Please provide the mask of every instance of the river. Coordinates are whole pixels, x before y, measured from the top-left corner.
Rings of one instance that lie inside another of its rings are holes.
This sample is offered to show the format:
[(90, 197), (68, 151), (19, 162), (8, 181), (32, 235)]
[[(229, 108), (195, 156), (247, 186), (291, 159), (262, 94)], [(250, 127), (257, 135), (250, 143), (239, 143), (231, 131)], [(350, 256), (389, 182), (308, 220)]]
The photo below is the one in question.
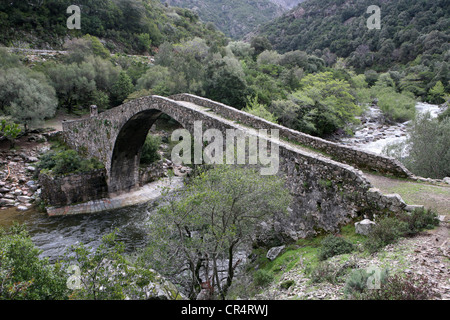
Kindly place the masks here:
[(4, 210), (0, 212), (0, 226), (7, 227), (11, 226), (14, 221), (27, 225), (27, 229), (34, 243), (42, 252), (41, 257), (48, 257), (50, 261), (54, 261), (63, 256), (67, 249), (78, 243), (82, 243), (95, 249), (101, 242), (102, 237), (118, 229), (118, 240), (124, 242), (127, 253), (131, 253), (137, 249), (145, 246), (148, 240), (146, 229), (146, 223), (152, 210), (152, 206), (148, 203), (142, 204), (116, 210), (93, 214), (51, 217), (44, 213), (40, 213), (34, 208), (24, 212), (19, 212), (15, 208)]
[[(410, 122), (391, 124), (384, 123), (383, 119), (383, 115), (380, 109), (375, 106), (370, 106), (363, 116), (360, 118), (361, 124), (355, 132), (353, 137), (340, 139), (339, 142), (348, 145), (353, 146), (362, 150), (382, 154), (383, 149), (388, 145), (403, 142), (407, 139), (407, 129)], [(430, 112), (431, 117), (435, 118), (444, 110), (439, 107), (441, 106), (426, 103), (418, 102), (416, 106), (417, 115), (424, 114)]]

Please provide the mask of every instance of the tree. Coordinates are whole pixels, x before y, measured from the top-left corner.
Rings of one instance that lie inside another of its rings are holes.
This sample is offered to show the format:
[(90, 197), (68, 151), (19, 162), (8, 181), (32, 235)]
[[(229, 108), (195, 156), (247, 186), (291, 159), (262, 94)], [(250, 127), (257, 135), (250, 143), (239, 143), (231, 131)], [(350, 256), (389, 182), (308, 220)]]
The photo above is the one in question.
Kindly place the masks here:
[(33, 125), (40, 124), (44, 119), (54, 116), (57, 105), (57, 101), (54, 88), (48, 84), (47, 79), (42, 74), (34, 73), (22, 68), (13, 68), (0, 72), (0, 107), (6, 114), (11, 116), (13, 120), (24, 125), (26, 131), (29, 125)]
[(36, 248), (31, 239), (24, 226), (15, 225), (8, 230), (0, 229), (0, 300), (6, 299), (11, 300), (64, 300), (68, 298), (69, 291), (66, 285), (67, 276), (60, 263), (52, 264), (46, 259), (39, 259), (41, 251)]
[(118, 80), (116, 82), (113, 86), (112, 91), (112, 101), (115, 107), (116, 106), (122, 104), (125, 99), (134, 91), (134, 87), (131, 79), (126, 73), (122, 71), (119, 76)]
[(406, 163), (408, 168), (417, 175), (434, 178), (442, 178), (450, 176), (450, 117), (444, 118), (441, 122), (437, 119), (431, 119), (426, 115), (417, 119), (414, 124), (409, 135), (409, 154)]
[(271, 50), (272, 48), (272, 46), (267, 37), (257, 36), (252, 39), (250, 45), (251, 43), (251, 46), (254, 50), (254, 57), (256, 57), (266, 50)]
[(444, 99), (445, 93), (445, 89), (442, 82), (440, 81), (438, 81), (434, 87), (429, 90), (429, 97), (430, 102), (440, 104), (446, 101)]
[(248, 90), (241, 64), (234, 58), (225, 57), (220, 59), (214, 59), (208, 64), (206, 72), (205, 91), (208, 98), (234, 107), (241, 110), (246, 104), (245, 100), (248, 95)]
[(217, 293), (224, 300), (233, 281), (236, 269), (240, 262), (236, 257), (237, 253), (248, 248), (253, 242), (259, 224), (274, 214), (286, 212), (291, 200), (289, 192), (284, 185), (284, 180), (276, 176), (262, 176), (254, 169), (223, 165), (204, 172), (195, 177), (180, 191), (165, 198), (167, 204), (150, 216), (149, 226), (150, 230), (150, 239), (154, 239), (141, 259), (146, 263), (168, 276), (175, 282), (184, 286), (190, 298), (195, 300), (200, 290), (201, 283), (208, 283)]

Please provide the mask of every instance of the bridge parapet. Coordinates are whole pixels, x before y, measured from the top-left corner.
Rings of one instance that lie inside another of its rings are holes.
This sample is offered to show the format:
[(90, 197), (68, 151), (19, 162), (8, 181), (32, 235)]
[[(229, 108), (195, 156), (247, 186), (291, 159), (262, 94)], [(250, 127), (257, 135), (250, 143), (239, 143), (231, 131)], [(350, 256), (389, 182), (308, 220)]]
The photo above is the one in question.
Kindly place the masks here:
[(365, 169), (399, 177), (408, 178), (414, 178), (414, 175), (402, 164), (396, 159), (361, 150), (356, 148), (336, 143), (317, 137), (312, 136), (268, 121), (264, 119), (223, 104), (204, 98), (189, 94), (178, 94), (170, 97), (172, 100), (190, 102), (210, 109), (214, 112), (228, 119), (236, 121), (257, 129), (267, 129), (271, 128), (279, 130), (280, 137), (289, 140), (325, 153), (335, 160), (341, 162), (354, 166), (360, 169)]

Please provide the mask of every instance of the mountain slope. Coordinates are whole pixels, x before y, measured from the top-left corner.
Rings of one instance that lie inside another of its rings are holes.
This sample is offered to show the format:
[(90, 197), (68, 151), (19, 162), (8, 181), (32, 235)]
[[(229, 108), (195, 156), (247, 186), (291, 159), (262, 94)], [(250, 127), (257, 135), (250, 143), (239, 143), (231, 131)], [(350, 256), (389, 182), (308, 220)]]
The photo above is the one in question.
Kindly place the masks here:
[[(419, 54), (440, 55), (449, 50), (450, 7), (447, 0), (426, 1), (420, 0), (399, 0), (395, 1), (369, 0), (308, 0), (277, 19), (261, 27), (259, 31), (260, 35), (267, 36), (274, 48), (282, 52), (293, 50), (301, 50), (322, 55), (334, 54), (340, 57), (348, 58), (352, 66), (362, 69), (370, 67), (388, 67), (396, 63), (405, 63), (413, 61)], [(367, 21), (371, 14), (365, 13), (370, 5), (378, 5), (381, 9), (381, 30), (368, 30)]]
[(205, 22), (211, 22), (215, 24), (217, 28), (232, 38), (237, 39), (250, 32), (259, 25), (265, 23), (279, 16), (286, 10), (291, 8), (295, 5), (304, 0), (230, 0), (226, 1), (216, 0), (164, 0), (164, 2), (172, 6), (188, 8), (197, 13), (201, 20)]
[(66, 13), (67, 9), (75, 1), (69, 0), (35, 0), (31, 1), (12, 0), (0, 2), (0, 26), (2, 31), (0, 35), (0, 45), (11, 46), (29, 46), (33, 48), (60, 48), (67, 37), (78, 37), (88, 34), (101, 38), (106, 42), (108, 49), (115, 51), (115, 46), (127, 52), (146, 52), (150, 46), (158, 46), (165, 41), (176, 42), (194, 37), (211, 38), (224, 41), (224, 36), (200, 22), (198, 16), (189, 10), (180, 8), (175, 8), (163, 5), (159, 0), (76, 0), (77, 5), (81, 8), (81, 30), (68, 30), (66, 22), (70, 15)]

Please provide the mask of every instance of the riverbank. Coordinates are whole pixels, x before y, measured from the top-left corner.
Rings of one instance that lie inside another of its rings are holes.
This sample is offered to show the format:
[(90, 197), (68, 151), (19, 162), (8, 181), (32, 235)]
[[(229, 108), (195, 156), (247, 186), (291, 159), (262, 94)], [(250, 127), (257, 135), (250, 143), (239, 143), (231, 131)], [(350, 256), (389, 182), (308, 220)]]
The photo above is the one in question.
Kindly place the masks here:
[(49, 207), (46, 209), (49, 216), (61, 216), (79, 214), (91, 214), (114, 210), (147, 203), (154, 201), (163, 196), (163, 192), (170, 192), (184, 186), (184, 179), (181, 177), (171, 177), (169, 178), (163, 178), (145, 185), (133, 191), (118, 196), (91, 201), (84, 203), (60, 207)]
[[(273, 267), (271, 271), (276, 275), (274, 281), (260, 293), (256, 295), (254, 299), (287, 300), (337, 300), (346, 299), (344, 291), (346, 280), (352, 269), (364, 269), (372, 266), (382, 269), (388, 269), (390, 274), (396, 274), (402, 276), (413, 275), (427, 277), (434, 300), (450, 300), (450, 263), (449, 256), (450, 252), (449, 239), (450, 222), (441, 222), (440, 226), (432, 230), (425, 231), (413, 238), (402, 238), (398, 242), (391, 244), (371, 255), (361, 249), (361, 240), (354, 241), (358, 249), (352, 253), (335, 256), (326, 260), (327, 266), (322, 268), (322, 273), (315, 273), (313, 277), (310, 272), (312, 266), (318, 266), (316, 254), (318, 248), (313, 244), (304, 245), (300, 248), (285, 252), (272, 263)], [(344, 238), (356, 238), (347, 231), (353, 227), (348, 225), (341, 234)], [(287, 288), (285, 284), (291, 284)]]

